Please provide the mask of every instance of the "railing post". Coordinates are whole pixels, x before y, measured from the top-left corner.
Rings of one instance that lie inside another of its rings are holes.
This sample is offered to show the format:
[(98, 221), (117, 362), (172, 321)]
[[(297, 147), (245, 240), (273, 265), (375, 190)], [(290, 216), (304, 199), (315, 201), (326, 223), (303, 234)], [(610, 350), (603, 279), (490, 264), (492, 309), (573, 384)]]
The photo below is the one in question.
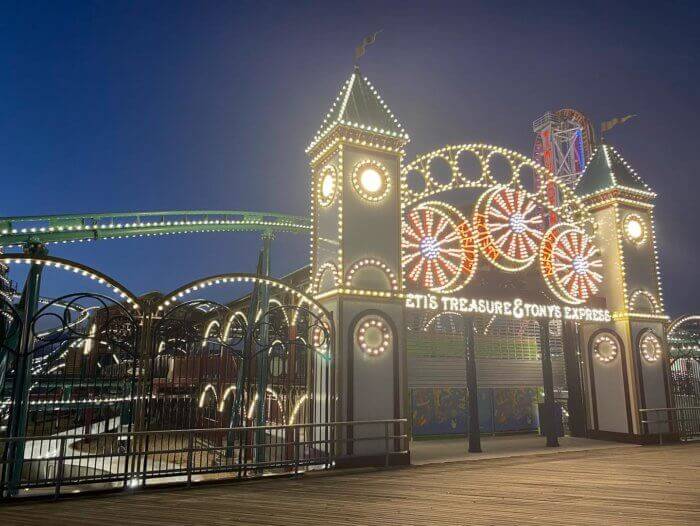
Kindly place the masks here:
[(390, 454), (389, 450), (390, 448), (389, 441), (390, 443), (389, 434), (389, 422), (385, 421), (384, 425), (385, 431), (385, 467), (389, 468), (389, 458)]
[[(126, 450), (124, 456), (124, 471), (123, 488), (128, 487), (129, 475), (131, 473), (130, 466), (130, 460), (132, 444), (133, 444), (132, 437), (132, 431), (128, 430), (126, 445)], [(133, 395), (130, 403), (133, 404)], [(119, 435), (118, 438), (119, 441)]]
[(66, 438), (61, 436), (60, 441), (59, 452), (56, 463), (55, 475), (56, 479), (55, 486), (55, 498), (59, 498), (61, 488), (64, 471), (65, 458), (66, 442)]
[(297, 476), (299, 472), (300, 453), (299, 449), (300, 445), (300, 429), (301, 428), (297, 427), (293, 429), (294, 443), (294, 464), (295, 476)]
[(192, 472), (193, 450), (193, 430), (189, 430), (188, 437), (188, 441), (187, 464), (187, 485), (191, 487)]

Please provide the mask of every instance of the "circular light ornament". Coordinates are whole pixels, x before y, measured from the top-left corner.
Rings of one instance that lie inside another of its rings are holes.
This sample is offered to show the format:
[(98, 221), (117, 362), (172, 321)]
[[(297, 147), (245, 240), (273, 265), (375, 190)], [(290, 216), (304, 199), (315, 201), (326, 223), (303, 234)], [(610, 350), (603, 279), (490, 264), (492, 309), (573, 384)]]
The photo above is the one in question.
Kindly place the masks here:
[(368, 201), (377, 202), (381, 200), (387, 195), (391, 185), (386, 168), (379, 162), (372, 160), (367, 160), (359, 162), (354, 168), (352, 180), (353, 186), (359, 195), (364, 199)]
[(377, 356), (385, 352), (390, 349), (393, 343), (393, 335), (388, 323), (380, 315), (371, 315), (363, 317), (355, 328), (355, 341), (362, 351), (371, 356)]
[(337, 183), (336, 171), (333, 166), (328, 165), (322, 169), (319, 179), (318, 199), (320, 206), (327, 207), (331, 205), (335, 199)]
[(540, 248), (540, 268), (544, 279), (549, 288), (560, 300), (572, 304), (581, 304), (597, 293), (603, 277), (599, 270), (602, 266), (602, 261), (599, 250), (584, 231), (575, 225), (561, 223), (553, 226), (545, 233)]
[(453, 292), (459, 290), (470, 281), (476, 271), (477, 253), (475, 238), (470, 224), (456, 208), (441, 202), (427, 202), (414, 207), (408, 214), (402, 226), (402, 245), (403, 251), (402, 264), (406, 278), (410, 282), (434, 292)]
[(483, 255), (496, 267), (511, 272), (522, 270), (528, 267), (536, 258), (539, 244), (542, 237), (543, 219), (537, 203), (523, 191), (498, 186), (484, 192), (477, 203), (474, 219), (474, 228), (477, 234), (478, 244)]
[(646, 361), (652, 363), (658, 361), (662, 354), (662, 345), (661, 341), (657, 335), (650, 331), (646, 331), (639, 340), (639, 349), (642, 356)]
[(617, 338), (612, 333), (602, 332), (595, 336), (592, 343), (592, 351), (595, 358), (602, 363), (608, 363), (613, 361), (619, 355), (620, 347)]
[(623, 221), (623, 228), (626, 239), (632, 243), (639, 245), (643, 244), (646, 240), (647, 234), (647, 230), (644, 222), (642, 218), (636, 214), (628, 214)]

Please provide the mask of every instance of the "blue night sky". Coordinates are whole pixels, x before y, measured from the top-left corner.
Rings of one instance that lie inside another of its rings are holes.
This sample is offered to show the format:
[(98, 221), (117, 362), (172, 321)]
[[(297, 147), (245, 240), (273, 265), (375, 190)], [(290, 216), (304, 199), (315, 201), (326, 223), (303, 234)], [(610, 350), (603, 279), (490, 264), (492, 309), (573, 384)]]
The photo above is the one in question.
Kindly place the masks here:
[[(657, 225), (667, 304), (671, 314), (700, 310), (699, 276), (697, 143), (700, 9), (695, 2), (670, 2), (647, 8), (643, 2), (579, 2), (564, 8), (565, 3), (443, 2), (50, 2), (2, 2), (0, 21), (0, 196), (0, 215), (188, 209), (270, 210), (302, 215), (308, 214), (308, 163), (303, 151), (351, 68), (354, 48), (365, 34), (384, 29), (361, 63), (362, 67), (412, 137), (407, 158), (449, 143), (486, 142), (532, 154), (532, 121), (546, 111), (573, 106), (595, 122), (632, 113), (640, 116), (606, 135), (608, 139), (658, 194)], [(50, 247), (52, 254), (79, 260), (121, 280), (134, 291), (168, 290), (194, 278), (229, 271), (253, 271), (259, 243), (255, 235), (209, 234)], [(285, 234), (274, 243), (273, 273), (279, 275), (307, 263), (308, 239)]]

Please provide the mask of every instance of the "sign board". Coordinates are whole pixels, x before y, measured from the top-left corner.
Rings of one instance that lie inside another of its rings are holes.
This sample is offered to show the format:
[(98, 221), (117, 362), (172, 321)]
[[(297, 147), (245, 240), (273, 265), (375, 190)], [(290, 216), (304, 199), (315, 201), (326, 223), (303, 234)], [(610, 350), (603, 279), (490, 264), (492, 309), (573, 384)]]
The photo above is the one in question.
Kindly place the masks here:
[(410, 293), (406, 295), (405, 304), (406, 308), (469, 314), (483, 314), (507, 316), (517, 319), (528, 318), (537, 318), (595, 322), (608, 322), (612, 320), (610, 310), (589, 307), (529, 303), (517, 297), (511, 300), (495, 300), (480, 298), (471, 298)]

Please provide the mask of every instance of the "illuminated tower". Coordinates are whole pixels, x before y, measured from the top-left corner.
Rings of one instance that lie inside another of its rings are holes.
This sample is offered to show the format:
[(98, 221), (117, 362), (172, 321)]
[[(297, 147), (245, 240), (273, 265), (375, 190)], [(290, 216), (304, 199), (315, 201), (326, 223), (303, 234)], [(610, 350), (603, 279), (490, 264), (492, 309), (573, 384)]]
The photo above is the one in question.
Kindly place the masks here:
[(601, 144), (594, 153), (576, 189), (597, 222), (596, 241), (601, 250), (604, 277), (600, 290), (614, 316), (609, 328), (582, 327), (580, 347), (584, 350), (584, 364), (589, 384), (589, 428), (599, 432), (639, 436), (658, 432), (660, 424), (644, 425), (638, 409), (670, 406), (667, 384), (667, 352), (664, 328), (665, 317), (657, 255), (653, 209), (656, 195), (640, 178), (612, 146)]
[[(356, 67), (344, 84), (307, 151), (311, 159), (311, 212), (313, 224), (311, 247), (312, 286), (314, 294), (333, 313), (337, 333), (335, 370), (336, 420), (369, 420), (401, 418), (406, 416), (407, 395), (401, 265), (401, 214), (400, 167), (403, 149), (409, 137), (367, 78)], [(369, 441), (357, 443), (347, 451), (346, 462), (371, 464), (379, 453), (383, 453), (386, 444)], [(383, 428), (355, 430), (366, 435), (383, 433)]]

